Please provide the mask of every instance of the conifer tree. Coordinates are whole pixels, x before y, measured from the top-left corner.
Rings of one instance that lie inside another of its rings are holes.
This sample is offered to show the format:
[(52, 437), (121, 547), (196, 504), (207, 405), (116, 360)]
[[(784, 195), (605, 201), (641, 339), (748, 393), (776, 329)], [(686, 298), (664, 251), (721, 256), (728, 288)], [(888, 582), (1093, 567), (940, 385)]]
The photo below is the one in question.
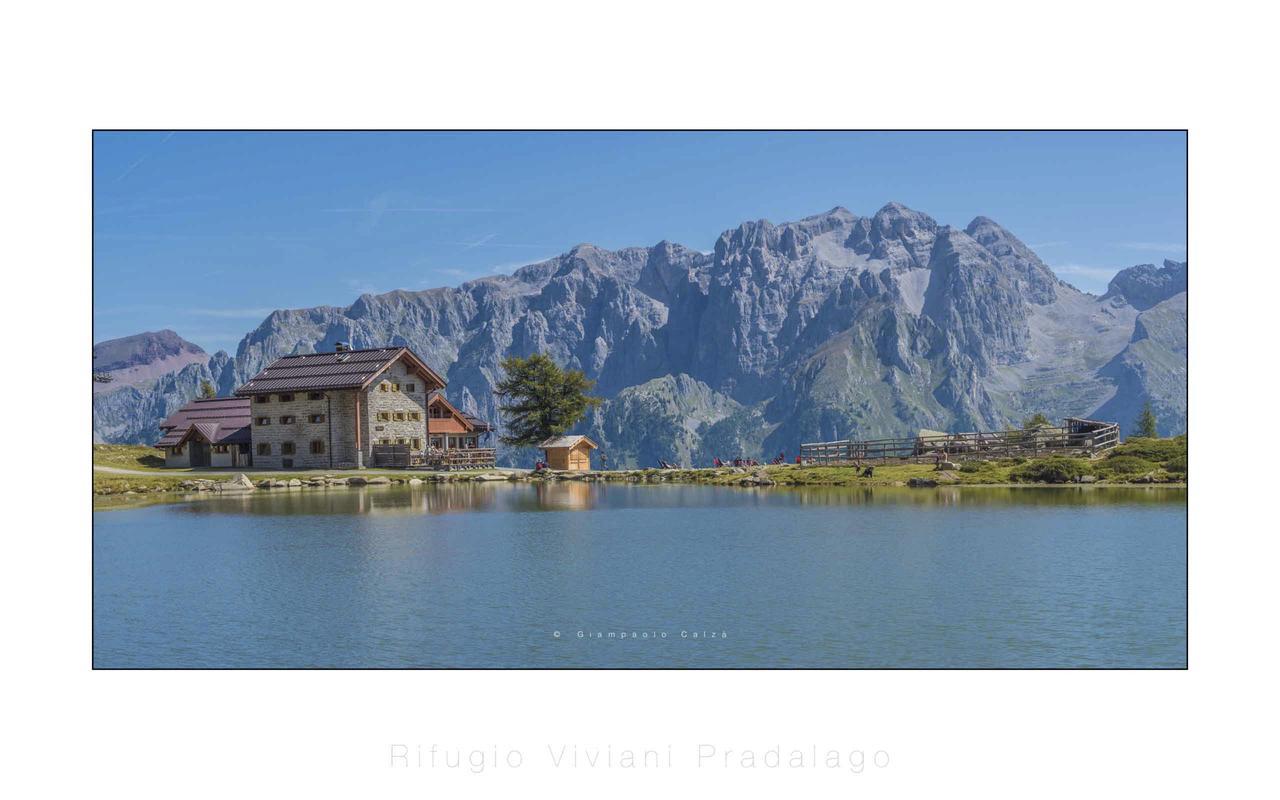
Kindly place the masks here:
[(506, 432), (501, 438), (502, 444), (519, 447), (536, 446), (547, 438), (564, 433), (585, 416), (588, 409), (600, 405), (601, 399), (587, 394), (596, 384), (578, 370), (563, 370), (546, 354), (535, 354), (527, 358), (509, 357), (500, 362), (504, 374), (493, 390), (500, 399), (499, 408), (503, 415)]

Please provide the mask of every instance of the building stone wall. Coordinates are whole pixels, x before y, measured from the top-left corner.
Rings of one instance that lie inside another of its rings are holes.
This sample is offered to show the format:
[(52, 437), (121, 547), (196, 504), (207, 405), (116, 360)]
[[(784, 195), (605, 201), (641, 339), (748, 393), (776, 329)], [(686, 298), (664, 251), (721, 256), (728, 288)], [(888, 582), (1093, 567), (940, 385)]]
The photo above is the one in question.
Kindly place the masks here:
[(183, 446), (180, 453), (176, 452), (179, 448), (169, 447), (163, 448), (164, 454), (165, 467), (182, 468), (190, 467), (190, 451), (188, 447)]
[[(312, 399), (309, 392), (293, 392), (293, 401), (280, 401), (280, 393), (264, 395), (268, 400), (261, 403), (256, 396), (250, 406), (252, 418), (252, 457), (254, 469), (307, 469), (354, 468), (357, 462), (356, 431), (360, 427), (364, 466), (370, 466), (374, 444), (418, 441), (420, 450), (426, 448), (427, 420), (426, 400), (431, 390), (439, 388), (411, 370), (402, 362), (395, 362), (361, 395), (360, 420), (356, 418), (356, 390), (324, 391), (318, 399)], [(311, 453), (311, 442), (317, 440), (325, 442), (325, 453)], [(295, 453), (288, 455), (283, 453), (284, 443), (293, 443)], [(324, 415), (324, 421), (312, 423), (311, 416)], [(281, 423), (280, 417), (293, 416), (293, 422)], [(270, 453), (262, 454), (259, 447), (269, 445)], [(270, 419), (267, 425), (258, 424), (261, 417)], [(418, 420), (409, 419), (411, 413), (417, 413)], [(284, 467), (284, 460), (291, 460), (291, 467)], [(389, 418), (379, 420), (379, 414), (386, 414)]]
[[(319, 399), (312, 399), (310, 392), (293, 392), (293, 401), (280, 401), (280, 394), (262, 395), (269, 400), (261, 403), (256, 396), (250, 406), (252, 417), (252, 456), (254, 468), (267, 469), (283, 469), (285, 459), (292, 459), (292, 468), (307, 469), (350, 468), (356, 466), (355, 429), (355, 390), (339, 390), (319, 393)], [(323, 441), (325, 453), (311, 453), (312, 441)], [(293, 443), (294, 453), (290, 456), (283, 452), (285, 443)], [(270, 453), (262, 454), (259, 447), (264, 444), (269, 445)], [(293, 416), (293, 423), (281, 423), (280, 418)], [(312, 415), (322, 415), (323, 421), (311, 422)], [(267, 425), (259, 424), (262, 417), (270, 419)]]
[[(368, 410), (366, 423), (368, 440), (365, 444), (365, 463), (369, 463), (374, 444), (418, 444), (414, 452), (425, 450), (427, 438), (427, 398), (431, 390), (440, 387), (428, 383), (424, 377), (415, 373), (401, 360), (390, 366), (367, 390), (364, 404)], [(409, 418), (414, 414), (418, 415), (416, 420)]]

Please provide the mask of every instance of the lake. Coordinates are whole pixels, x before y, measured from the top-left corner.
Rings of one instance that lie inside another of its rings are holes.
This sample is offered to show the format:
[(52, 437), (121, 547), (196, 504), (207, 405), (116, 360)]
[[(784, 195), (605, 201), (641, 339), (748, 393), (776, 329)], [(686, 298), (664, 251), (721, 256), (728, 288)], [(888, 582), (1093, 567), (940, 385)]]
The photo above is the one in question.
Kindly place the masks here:
[(1181, 668), (1186, 666), (1186, 489), (1177, 488), (739, 488), (563, 482), (553, 484), (495, 483), (260, 491), (237, 497), (200, 497), (181, 503), (95, 512), (93, 545), (94, 667), (463, 667), (472, 668), (573, 667), (787, 668), (1104, 667)]

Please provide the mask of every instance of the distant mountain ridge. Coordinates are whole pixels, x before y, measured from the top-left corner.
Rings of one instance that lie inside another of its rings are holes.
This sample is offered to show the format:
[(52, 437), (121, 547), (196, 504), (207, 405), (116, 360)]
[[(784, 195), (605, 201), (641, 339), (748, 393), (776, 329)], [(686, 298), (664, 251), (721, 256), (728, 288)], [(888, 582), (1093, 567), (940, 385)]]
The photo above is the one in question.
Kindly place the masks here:
[(161, 377), (190, 365), (208, 362), (209, 356), (203, 349), (179, 336), (175, 331), (165, 329), (159, 331), (147, 332), (101, 342), (93, 346), (93, 369), (96, 374), (111, 376), (111, 382), (94, 382), (94, 393), (114, 391), (126, 385), (145, 386)]
[(556, 258), (450, 288), (362, 295), (350, 306), (275, 311), (241, 341), (234, 358), (220, 352), (201, 365), (189, 365), (133, 401), (137, 414), (117, 403), (95, 400), (95, 432), (112, 441), (141, 436), (204, 377), (226, 393), (279, 355), (331, 349), (338, 340), (358, 346), (409, 345), (449, 379), (449, 399), (471, 413), (498, 420), (492, 389), (503, 356), (547, 352), (561, 364), (586, 371), (607, 401), (580, 427), (603, 444), (612, 464), (707, 461), (713, 456), (794, 454), (801, 441), (910, 434), (921, 427), (961, 430), (1003, 427), (1037, 411), (1053, 416), (1109, 414), (1127, 427), (1143, 402), (1151, 401), (1165, 433), (1185, 430), (1186, 348), (1186, 262), (1134, 266), (1118, 274), (1103, 298), (1081, 292), (1058, 278), (1029, 247), (993, 220), (979, 216), (962, 230), (892, 202), (867, 218), (839, 208), (792, 223), (746, 222), (721, 234), (709, 255), (670, 242), (611, 251), (583, 243)]

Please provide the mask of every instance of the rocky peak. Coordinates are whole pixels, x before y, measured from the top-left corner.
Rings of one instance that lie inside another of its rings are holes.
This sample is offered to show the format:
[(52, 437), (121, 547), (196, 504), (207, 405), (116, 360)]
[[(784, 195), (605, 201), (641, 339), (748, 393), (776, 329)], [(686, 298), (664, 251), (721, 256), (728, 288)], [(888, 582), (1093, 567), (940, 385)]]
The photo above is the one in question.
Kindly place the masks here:
[(967, 234), (991, 253), (1002, 266), (1016, 273), (1022, 292), (1028, 301), (1041, 305), (1047, 305), (1055, 300), (1059, 281), (1046, 264), (1018, 238), (994, 221), (984, 216), (978, 216), (971, 221), (965, 230)]
[(205, 351), (196, 345), (185, 340), (172, 330), (164, 329), (153, 332), (146, 332), (101, 342), (93, 345), (94, 371), (115, 371), (148, 364), (158, 361), (186, 355), (205, 357)]
[(930, 258), (931, 277), (924, 299), (923, 313), (948, 334), (951, 349), (975, 362), (983, 375), (996, 365), (1016, 362), (1025, 356), (1030, 336), (1027, 320), (1028, 310), (1017, 282), (1017, 276), (1004, 268), (994, 255), (964, 231), (945, 226), (938, 230), (936, 244)]
[(874, 259), (886, 261), (894, 269), (927, 267), (938, 229), (937, 222), (929, 216), (911, 209), (899, 203), (892, 202), (885, 205), (870, 219), (863, 218), (855, 221), (850, 234), (845, 244), (856, 252)]
[(1167, 299), (1187, 290), (1187, 262), (1180, 262), (1165, 260), (1162, 267), (1158, 268), (1151, 264), (1136, 265), (1120, 271), (1111, 281), (1103, 299), (1122, 298), (1138, 310), (1146, 310)]
[(107, 374), (113, 379), (109, 382), (94, 382), (93, 387), (94, 394), (113, 391), (125, 385), (143, 386), (170, 372), (204, 361), (209, 357), (200, 347), (184, 339), (172, 330), (146, 332), (101, 342), (93, 346), (93, 372), (99, 374)]

